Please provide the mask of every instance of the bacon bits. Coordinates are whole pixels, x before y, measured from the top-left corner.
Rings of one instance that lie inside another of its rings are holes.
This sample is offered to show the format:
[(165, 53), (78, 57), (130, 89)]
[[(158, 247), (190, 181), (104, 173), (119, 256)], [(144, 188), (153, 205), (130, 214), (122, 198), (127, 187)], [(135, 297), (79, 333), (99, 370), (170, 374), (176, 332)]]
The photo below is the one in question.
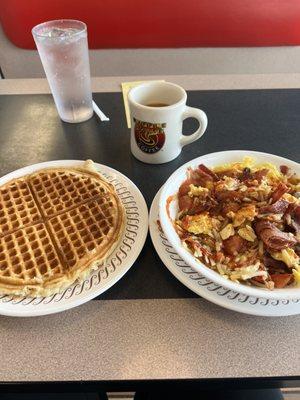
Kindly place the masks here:
[(287, 175), (288, 174), (290, 170), (289, 167), (288, 167), (285, 165), (281, 165), (280, 167), (280, 171), (283, 175)]

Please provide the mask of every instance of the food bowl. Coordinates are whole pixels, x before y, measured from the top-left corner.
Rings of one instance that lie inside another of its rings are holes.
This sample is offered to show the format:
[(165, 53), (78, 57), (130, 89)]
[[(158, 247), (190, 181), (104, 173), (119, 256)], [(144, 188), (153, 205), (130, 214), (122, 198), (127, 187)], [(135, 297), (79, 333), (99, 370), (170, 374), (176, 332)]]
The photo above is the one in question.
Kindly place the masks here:
[(276, 166), (285, 165), (289, 167), (294, 172), (300, 175), (300, 165), (297, 163), (279, 156), (253, 151), (236, 150), (213, 153), (199, 157), (188, 162), (174, 172), (165, 183), (162, 189), (159, 202), (159, 215), (161, 226), (168, 240), (180, 257), (197, 272), (219, 285), (239, 293), (255, 297), (280, 300), (289, 299), (300, 299), (300, 287), (294, 286), (279, 289), (277, 288), (270, 290), (266, 288), (257, 287), (235, 282), (225, 278), (202, 263), (198, 260), (183, 246), (179, 237), (173, 225), (173, 221), (177, 215), (178, 207), (177, 197), (176, 195), (181, 184), (187, 179), (187, 167), (195, 168), (201, 163), (210, 168), (225, 164), (242, 161), (244, 157), (252, 157), (256, 163), (271, 163)]

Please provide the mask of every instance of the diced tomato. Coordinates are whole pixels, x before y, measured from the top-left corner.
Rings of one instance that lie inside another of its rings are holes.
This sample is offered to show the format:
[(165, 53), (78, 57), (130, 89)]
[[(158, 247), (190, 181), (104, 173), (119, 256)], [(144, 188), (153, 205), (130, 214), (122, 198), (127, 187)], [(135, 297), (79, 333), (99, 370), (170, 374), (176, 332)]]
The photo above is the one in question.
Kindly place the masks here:
[(275, 288), (283, 288), (289, 284), (293, 276), (293, 274), (285, 273), (283, 274), (271, 274), (270, 276), (272, 280), (274, 283)]
[(246, 244), (246, 241), (238, 235), (234, 235), (223, 241), (224, 248), (225, 252), (229, 255), (234, 255), (239, 252), (242, 251)]

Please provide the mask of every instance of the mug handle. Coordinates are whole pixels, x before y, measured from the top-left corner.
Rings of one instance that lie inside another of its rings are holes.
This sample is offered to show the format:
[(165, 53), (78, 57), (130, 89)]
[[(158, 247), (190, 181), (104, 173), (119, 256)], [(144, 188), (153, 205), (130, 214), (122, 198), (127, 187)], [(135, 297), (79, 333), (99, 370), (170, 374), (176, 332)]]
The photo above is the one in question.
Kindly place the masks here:
[(193, 134), (189, 135), (181, 135), (180, 141), (181, 147), (182, 147), (193, 142), (198, 139), (203, 135), (206, 130), (208, 122), (206, 114), (201, 110), (197, 108), (186, 106), (184, 111), (182, 115), (182, 121), (186, 119), (191, 117), (197, 119), (200, 125), (199, 127)]

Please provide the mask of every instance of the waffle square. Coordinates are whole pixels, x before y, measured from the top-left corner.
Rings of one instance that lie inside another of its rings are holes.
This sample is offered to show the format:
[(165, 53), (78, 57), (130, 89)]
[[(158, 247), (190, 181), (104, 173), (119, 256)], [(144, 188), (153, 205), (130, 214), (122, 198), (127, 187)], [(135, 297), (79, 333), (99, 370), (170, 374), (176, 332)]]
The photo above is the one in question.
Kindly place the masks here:
[(42, 221), (42, 218), (33, 197), (28, 184), (25, 180), (21, 178), (0, 187), (0, 237), (26, 226)]
[(24, 282), (26, 282), (26, 292), (34, 291), (45, 281), (64, 274), (65, 266), (61, 264), (50, 236), (44, 223), (40, 223), (19, 230), (13, 233), (8, 234), (0, 239), (0, 287), (2, 293), (9, 293), (13, 290), (17, 294), (25, 294), (24, 289)]
[(49, 217), (60, 213), (84, 202), (106, 193), (111, 189), (106, 182), (102, 182), (97, 178), (90, 174), (76, 171), (76, 170), (59, 169), (50, 172), (46, 171), (37, 173), (32, 176), (29, 181), (30, 186), (44, 216)]
[(119, 218), (119, 211), (115, 199), (110, 197), (102, 198), (90, 201), (62, 214), (56, 216), (49, 220), (51, 231), (56, 241), (59, 252), (65, 256), (64, 261), (69, 268), (71, 272), (77, 269), (81, 269), (94, 258), (95, 253), (97, 253), (97, 262), (100, 263), (107, 254), (107, 250), (115, 241), (115, 236), (114, 231)]

